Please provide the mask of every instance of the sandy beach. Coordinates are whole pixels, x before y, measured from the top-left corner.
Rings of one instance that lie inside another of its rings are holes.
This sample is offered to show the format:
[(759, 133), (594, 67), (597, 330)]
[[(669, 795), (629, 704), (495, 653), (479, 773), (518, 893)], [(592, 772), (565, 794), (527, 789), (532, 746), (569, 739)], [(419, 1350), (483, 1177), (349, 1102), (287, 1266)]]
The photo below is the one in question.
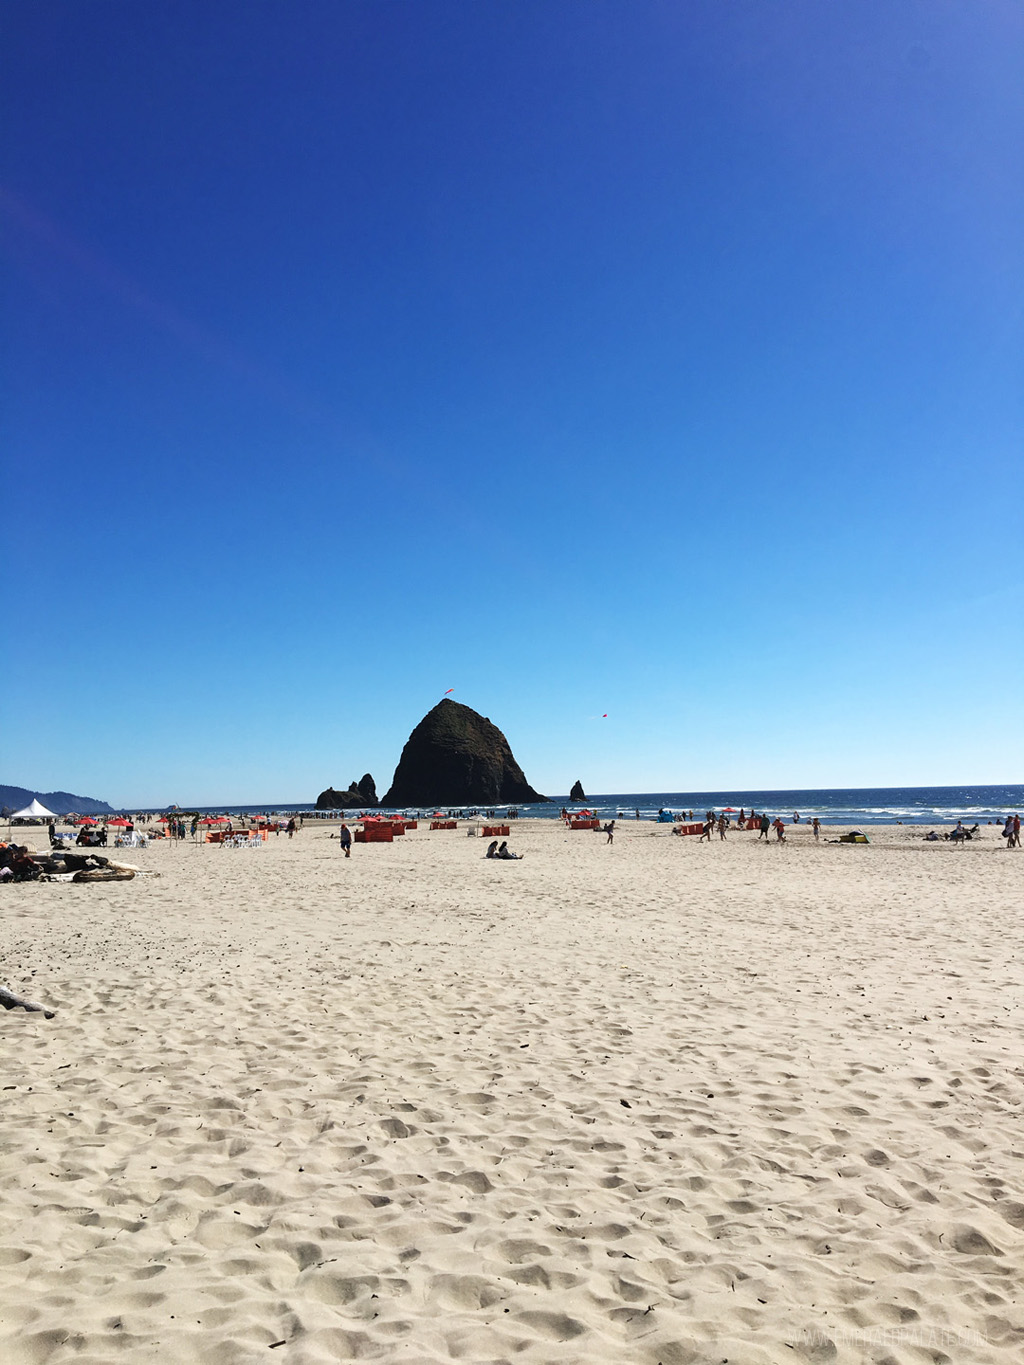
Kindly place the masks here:
[(3, 1123), (0, 1163), (0, 1358), (8, 1365), (157, 1361), (185, 1365), (323, 1365), (341, 1360), (765, 1365), (778, 1361), (1014, 1363), (1024, 1356), (1024, 1053), (1021, 1048), (1022, 856), (1006, 852), (994, 826), (964, 848), (923, 844), (919, 828), (872, 829), (870, 847), (815, 844), (804, 827), (767, 847), (752, 832), (702, 845), (649, 823), (620, 822), (615, 839), (529, 820), (511, 828), (520, 863), (484, 861), (484, 840), (421, 828), (390, 845), (357, 846), (345, 861), (327, 823), (269, 840), (259, 851), (162, 844), (123, 857), (157, 875), (103, 885), (12, 885), (0, 891), (2, 984), (58, 1013), (1, 1012)]

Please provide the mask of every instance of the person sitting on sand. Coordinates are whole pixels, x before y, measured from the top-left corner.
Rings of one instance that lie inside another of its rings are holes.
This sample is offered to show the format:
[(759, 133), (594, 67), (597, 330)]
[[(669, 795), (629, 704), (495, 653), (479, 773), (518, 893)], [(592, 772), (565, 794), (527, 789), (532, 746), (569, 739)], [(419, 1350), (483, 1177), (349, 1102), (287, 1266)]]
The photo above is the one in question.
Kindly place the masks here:
[(24, 881), (36, 879), (41, 875), (42, 869), (41, 865), (33, 861), (29, 854), (27, 846), (15, 847), (11, 870), (14, 881)]
[(488, 847), (484, 856), (489, 859), (493, 859), (497, 856), (498, 842), (497, 840), (493, 840)]
[(508, 860), (518, 860), (522, 855), (515, 854), (509, 850), (506, 841), (502, 841), (495, 856), (499, 859)]

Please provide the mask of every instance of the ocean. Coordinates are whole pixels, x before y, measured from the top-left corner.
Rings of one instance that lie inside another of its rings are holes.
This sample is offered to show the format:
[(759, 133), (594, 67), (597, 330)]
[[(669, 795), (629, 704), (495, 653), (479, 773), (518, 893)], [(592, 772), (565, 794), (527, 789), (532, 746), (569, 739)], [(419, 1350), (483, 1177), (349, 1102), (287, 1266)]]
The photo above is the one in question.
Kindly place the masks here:
[[(880, 825), (901, 823), (916, 825), (948, 825), (962, 819), (967, 824), (994, 822), (1024, 809), (1024, 784), (1006, 785), (831, 789), (693, 791), (593, 794), (583, 803), (570, 803), (567, 796), (556, 796), (546, 803), (518, 806), (521, 817), (557, 818), (564, 804), (575, 810), (584, 805), (602, 819), (633, 818), (639, 809), (641, 819), (654, 820), (662, 808), (677, 813), (692, 810), (701, 816), (707, 810), (744, 809), (782, 816), (788, 823), (797, 812), (803, 822), (816, 816), (826, 825)], [(306, 813), (315, 810), (314, 804), (274, 804), (197, 807), (203, 811), (231, 813), (284, 812)]]

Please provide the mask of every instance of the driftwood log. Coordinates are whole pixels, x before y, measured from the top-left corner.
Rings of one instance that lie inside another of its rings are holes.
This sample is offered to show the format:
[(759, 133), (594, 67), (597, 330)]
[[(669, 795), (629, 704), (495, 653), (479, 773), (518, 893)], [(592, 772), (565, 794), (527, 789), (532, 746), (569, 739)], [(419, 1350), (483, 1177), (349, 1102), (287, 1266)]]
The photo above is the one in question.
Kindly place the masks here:
[(29, 1012), (42, 1012), (47, 1019), (55, 1018), (55, 1012), (47, 1009), (42, 1005), (27, 1001), (15, 995), (0, 985), (0, 1005), (6, 1009), (22, 1008)]
[(133, 879), (136, 874), (134, 869), (109, 864), (108, 866), (95, 869), (80, 870), (74, 873), (72, 879), (73, 883), (103, 882), (108, 881)]

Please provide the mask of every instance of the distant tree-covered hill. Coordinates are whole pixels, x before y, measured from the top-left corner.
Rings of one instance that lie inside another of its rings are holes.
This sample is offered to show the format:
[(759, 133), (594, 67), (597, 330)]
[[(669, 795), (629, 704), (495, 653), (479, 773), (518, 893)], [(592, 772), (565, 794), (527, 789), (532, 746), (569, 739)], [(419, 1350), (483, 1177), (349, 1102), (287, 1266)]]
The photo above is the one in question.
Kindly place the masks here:
[(114, 808), (106, 803), (95, 798), (77, 795), (63, 791), (41, 792), (10, 785), (0, 784), (0, 805), (4, 810), (13, 811), (21, 809), (30, 804), (33, 799), (38, 799), (43, 805), (56, 814), (75, 812), (79, 814), (102, 814), (113, 813)]

